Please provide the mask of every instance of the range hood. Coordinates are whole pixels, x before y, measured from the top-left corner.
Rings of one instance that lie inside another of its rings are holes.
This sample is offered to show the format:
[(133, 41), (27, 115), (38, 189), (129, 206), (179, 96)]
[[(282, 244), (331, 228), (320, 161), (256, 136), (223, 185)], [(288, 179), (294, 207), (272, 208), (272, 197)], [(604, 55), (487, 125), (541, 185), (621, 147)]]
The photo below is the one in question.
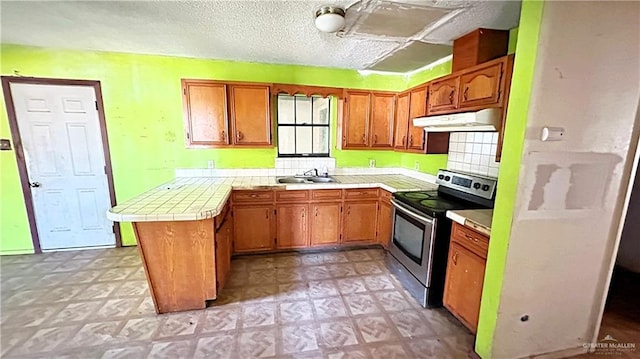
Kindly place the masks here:
[(413, 125), (416, 127), (424, 127), (425, 132), (467, 132), (490, 131), (499, 131), (501, 126), (502, 108), (490, 108), (474, 112), (459, 113), (453, 114), (433, 116), (423, 117), (413, 119)]

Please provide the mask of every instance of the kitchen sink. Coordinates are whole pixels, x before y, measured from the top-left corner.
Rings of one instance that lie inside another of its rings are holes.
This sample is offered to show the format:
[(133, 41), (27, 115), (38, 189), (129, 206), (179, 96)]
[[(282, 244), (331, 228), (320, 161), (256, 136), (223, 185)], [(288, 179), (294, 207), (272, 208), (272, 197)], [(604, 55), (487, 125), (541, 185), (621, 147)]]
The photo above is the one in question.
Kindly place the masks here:
[(337, 183), (338, 181), (332, 177), (308, 176), (301, 177), (295, 176), (289, 177), (283, 177), (277, 178), (277, 183), (294, 184), (304, 184), (325, 183)]

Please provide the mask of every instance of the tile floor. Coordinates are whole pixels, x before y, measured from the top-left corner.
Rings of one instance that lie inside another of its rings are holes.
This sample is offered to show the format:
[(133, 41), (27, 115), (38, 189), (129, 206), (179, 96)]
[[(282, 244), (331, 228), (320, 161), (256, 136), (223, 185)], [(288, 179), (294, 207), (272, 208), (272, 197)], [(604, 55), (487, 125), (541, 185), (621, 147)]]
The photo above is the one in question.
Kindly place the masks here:
[(384, 251), (374, 249), (311, 254), (286, 254), (242, 257), (232, 260), (232, 272), (227, 286), (218, 300), (207, 310), (159, 315), (155, 314), (142, 267), (135, 248), (48, 253), (40, 255), (10, 256), (0, 257), (1, 309), (0, 315), (1, 355), (7, 358), (248, 358), (255, 357), (304, 358), (468, 358), (474, 338), (444, 309), (429, 310), (421, 308), (389, 273), (383, 263)]

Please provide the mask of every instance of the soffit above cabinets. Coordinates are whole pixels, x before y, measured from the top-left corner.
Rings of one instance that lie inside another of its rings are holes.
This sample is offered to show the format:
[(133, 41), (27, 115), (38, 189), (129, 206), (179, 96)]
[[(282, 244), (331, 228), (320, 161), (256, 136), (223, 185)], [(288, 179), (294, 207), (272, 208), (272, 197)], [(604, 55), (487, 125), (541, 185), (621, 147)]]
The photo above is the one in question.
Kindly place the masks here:
[[(429, 47), (414, 43), (418, 42), (450, 46), (454, 39), (478, 27), (508, 29), (518, 25), (520, 1), (362, 0), (306, 0), (251, 1), (211, 0), (207, 1), (137, 1), (133, 2), (113, 1), (3, 1), (0, 20), (1, 40), (3, 44), (17, 44), (58, 48), (149, 54), (269, 63), (293, 64), (353, 69), (384, 68), (388, 71), (403, 71), (418, 68), (430, 63), (433, 58), (442, 54), (443, 47)], [(347, 8), (347, 25), (343, 33), (333, 34), (321, 33), (314, 26), (314, 11), (325, 4)], [(406, 65), (400, 66), (400, 61), (407, 61)]]

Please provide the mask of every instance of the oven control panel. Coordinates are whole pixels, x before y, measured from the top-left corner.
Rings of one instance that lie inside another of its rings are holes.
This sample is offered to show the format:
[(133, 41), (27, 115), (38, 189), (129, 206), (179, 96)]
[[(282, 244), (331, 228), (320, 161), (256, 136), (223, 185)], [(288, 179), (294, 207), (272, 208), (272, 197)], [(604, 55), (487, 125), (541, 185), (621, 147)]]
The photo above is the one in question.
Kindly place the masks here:
[(492, 178), (463, 173), (455, 172), (447, 170), (439, 170), (436, 181), (437, 184), (488, 199), (492, 199), (495, 193), (495, 191), (497, 180)]

